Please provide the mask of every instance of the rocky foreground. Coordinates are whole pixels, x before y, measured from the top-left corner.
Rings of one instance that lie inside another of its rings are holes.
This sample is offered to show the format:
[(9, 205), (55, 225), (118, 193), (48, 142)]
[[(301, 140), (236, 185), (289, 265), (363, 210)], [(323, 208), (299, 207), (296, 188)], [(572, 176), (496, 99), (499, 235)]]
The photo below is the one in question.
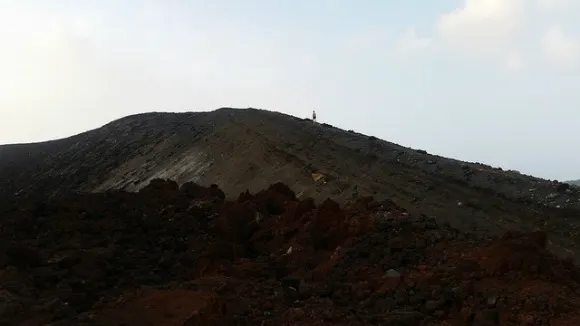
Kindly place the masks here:
[(0, 207), (2, 222), (0, 230), (0, 325), (418, 325), (580, 325), (580, 270), (572, 262), (557, 259), (546, 250), (547, 236), (543, 233), (509, 233), (498, 239), (486, 240), (459, 231), (425, 216), (412, 216), (391, 202), (363, 198), (342, 207), (328, 199), (316, 207), (312, 199), (298, 200), (288, 187), (280, 183), (256, 194), (242, 193), (236, 201), (225, 201), (225, 194), (216, 187), (205, 188), (189, 182), (180, 187), (172, 181), (155, 180), (137, 193), (117, 192), (72, 195), (48, 202), (14, 201)]

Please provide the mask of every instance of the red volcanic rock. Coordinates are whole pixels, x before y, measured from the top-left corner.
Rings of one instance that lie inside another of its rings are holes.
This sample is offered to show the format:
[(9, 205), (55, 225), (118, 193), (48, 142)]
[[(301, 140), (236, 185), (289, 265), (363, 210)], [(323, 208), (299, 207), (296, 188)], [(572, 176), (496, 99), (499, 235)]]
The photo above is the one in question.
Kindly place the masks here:
[(255, 194), (245, 192), (234, 201), (224, 201), (223, 192), (216, 187), (205, 187), (191, 183), (179, 187), (172, 181), (154, 180), (138, 193), (115, 192), (73, 195), (44, 203), (23, 201), (3, 214), (0, 253), (0, 323), (30, 325), (62, 324), (85, 325), (294, 325), (576, 325), (580, 319), (580, 270), (571, 262), (555, 258), (546, 248), (548, 241), (546, 233), (509, 233), (497, 239), (484, 240), (440, 224), (433, 218), (409, 214), (389, 201), (377, 202), (367, 196), (342, 207), (330, 199), (316, 206), (313, 199), (298, 200), (288, 186), (277, 184)]

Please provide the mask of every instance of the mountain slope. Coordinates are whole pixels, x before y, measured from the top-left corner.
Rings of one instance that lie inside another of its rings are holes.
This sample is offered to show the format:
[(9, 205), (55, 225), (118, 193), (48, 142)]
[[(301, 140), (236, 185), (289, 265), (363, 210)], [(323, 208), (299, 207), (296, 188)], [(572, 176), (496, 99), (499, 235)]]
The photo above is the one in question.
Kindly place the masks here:
[(0, 187), (6, 196), (16, 193), (20, 196), (57, 195), (71, 191), (99, 191), (111, 189), (139, 190), (155, 178), (170, 178), (182, 184), (190, 180), (205, 185), (216, 184), (228, 194), (236, 194), (248, 189), (255, 192), (279, 181), (288, 185), (301, 197), (313, 197), (319, 201), (330, 197), (342, 202), (369, 194), (380, 200), (389, 199), (414, 214), (425, 214), (464, 230), (474, 230), (486, 235), (496, 235), (507, 229), (530, 231), (541, 228), (550, 232), (551, 248), (561, 254), (576, 254), (579, 204), (580, 193), (573, 187), (479, 164), (462, 162), (432, 155), (356, 133), (274, 112), (252, 109), (226, 109), (197, 113), (152, 113), (130, 116), (110, 123), (101, 128), (68, 138), (44, 143), (0, 146)]
[(580, 179), (578, 180), (573, 180), (567, 181), (567, 183), (572, 184), (578, 186), (580, 186)]

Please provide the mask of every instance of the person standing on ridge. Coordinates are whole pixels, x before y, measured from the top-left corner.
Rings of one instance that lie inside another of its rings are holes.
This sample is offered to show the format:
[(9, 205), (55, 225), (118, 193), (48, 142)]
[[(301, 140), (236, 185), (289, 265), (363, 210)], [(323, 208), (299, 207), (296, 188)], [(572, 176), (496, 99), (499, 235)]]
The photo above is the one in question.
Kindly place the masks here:
[(313, 110), (312, 117), (312, 121), (315, 122), (316, 122), (316, 114), (315, 110)]

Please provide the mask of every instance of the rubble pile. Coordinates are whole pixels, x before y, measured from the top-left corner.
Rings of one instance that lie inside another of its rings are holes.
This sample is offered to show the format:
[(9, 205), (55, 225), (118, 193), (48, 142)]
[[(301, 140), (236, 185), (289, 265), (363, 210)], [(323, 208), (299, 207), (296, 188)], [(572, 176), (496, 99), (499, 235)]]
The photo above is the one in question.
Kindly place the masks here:
[(461, 232), (426, 216), (412, 216), (389, 201), (378, 202), (367, 196), (342, 207), (330, 199), (316, 205), (313, 199), (299, 200), (286, 185), (278, 183), (256, 194), (242, 193), (235, 201), (226, 201), (224, 193), (215, 186), (204, 187), (191, 183), (179, 187), (174, 181), (154, 180), (138, 193), (116, 192), (71, 195), (48, 201), (33, 200), (17, 202), (2, 211), (0, 254), (0, 324), (13, 325), (580, 325), (580, 270), (570, 261), (557, 259), (546, 250), (546, 233), (507, 233), (502, 238), (487, 240)]

